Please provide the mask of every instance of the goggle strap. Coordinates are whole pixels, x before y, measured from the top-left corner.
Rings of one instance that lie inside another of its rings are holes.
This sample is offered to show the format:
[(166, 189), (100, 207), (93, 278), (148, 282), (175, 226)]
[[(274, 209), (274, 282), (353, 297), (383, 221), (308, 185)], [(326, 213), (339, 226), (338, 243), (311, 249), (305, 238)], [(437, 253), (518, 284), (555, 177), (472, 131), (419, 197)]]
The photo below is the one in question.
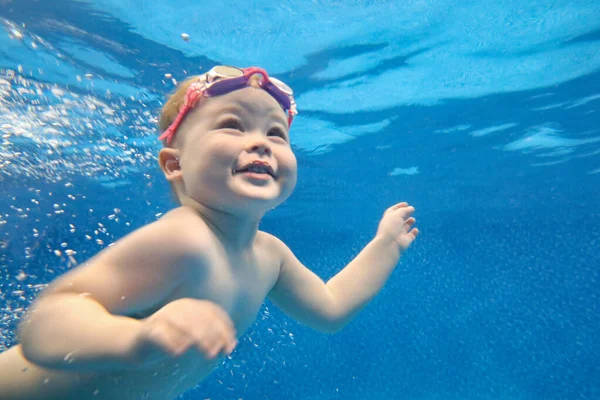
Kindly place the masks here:
[(169, 127), (158, 139), (162, 140), (166, 139), (169, 145), (176, 130), (177, 130), (183, 119), (191, 107), (186, 103), (179, 112), (173, 122)]

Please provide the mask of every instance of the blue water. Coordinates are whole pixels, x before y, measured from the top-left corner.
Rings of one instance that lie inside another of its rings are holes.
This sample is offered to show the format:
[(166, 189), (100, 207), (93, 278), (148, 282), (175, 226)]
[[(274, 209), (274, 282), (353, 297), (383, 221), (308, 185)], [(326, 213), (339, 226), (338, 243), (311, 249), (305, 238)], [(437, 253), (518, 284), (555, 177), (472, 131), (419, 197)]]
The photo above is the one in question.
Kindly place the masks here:
[(268, 302), (230, 360), (184, 398), (189, 399), (521, 399), (600, 399), (600, 211), (600, 1), (565, 1), (304, 1), (254, 2), (230, 1), (4, 0), (0, 4), (0, 192), (0, 351), (15, 344), (14, 328), (41, 286), (172, 207), (169, 188), (157, 166), (156, 117), (162, 101), (178, 81), (218, 64), (260, 65), (295, 89), (300, 113), (292, 129), (292, 144), (299, 161), (299, 183), (291, 200), (267, 215), (261, 228), (283, 239), (306, 265), (326, 280), (344, 267), (373, 236), (384, 209), (404, 199), (415, 205), (421, 235), (404, 257), (382, 292), (354, 322), (334, 337), (317, 333), (289, 319)]

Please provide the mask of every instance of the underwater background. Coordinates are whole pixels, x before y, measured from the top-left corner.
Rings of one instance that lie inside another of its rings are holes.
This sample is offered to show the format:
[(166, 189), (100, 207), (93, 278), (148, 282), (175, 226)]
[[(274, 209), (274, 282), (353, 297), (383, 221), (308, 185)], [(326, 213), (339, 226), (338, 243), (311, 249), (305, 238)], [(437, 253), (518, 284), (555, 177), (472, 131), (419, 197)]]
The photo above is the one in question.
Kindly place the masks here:
[(15, 330), (21, 316), (44, 285), (133, 230), (152, 221), (174, 207), (169, 188), (158, 167), (157, 117), (162, 103), (179, 81), (219, 64), (262, 67), (294, 88), (299, 111), (291, 131), (292, 146), (298, 158), (299, 182), (291, 199), (265, 217), (261, 228), (284, 240), (304, 264), (326, 281), (347, 264), (373, 236), (385, 208), (404, 200), (415, 206), (420, 236), (407, 253), (380, 294), (344, 331), (329, 337), (298, 324), (267, 303), (231, 358), (183, 399), (470, 399), (600, 399), (600, 41), (600, 2), (596, 0), (401, 1), (243, 1), (0, 0), (0, 328), (0, 352), (16, 343)]

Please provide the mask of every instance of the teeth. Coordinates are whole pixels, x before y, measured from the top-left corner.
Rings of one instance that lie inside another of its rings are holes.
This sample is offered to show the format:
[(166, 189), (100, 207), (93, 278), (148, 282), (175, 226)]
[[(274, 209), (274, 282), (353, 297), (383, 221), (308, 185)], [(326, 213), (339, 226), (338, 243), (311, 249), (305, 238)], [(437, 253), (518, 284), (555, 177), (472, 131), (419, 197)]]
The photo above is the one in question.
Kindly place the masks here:
[(250, 167), (249, 170), (255, 172), (266, 172), (264, 168), (258, 167)]
[(264, 173), (268, 173), (268, 170), (262, 167), (256, 166), (251, 166), (249, 167), (244, 169), (239, 172), (249, 172)]
[(263, 165), (260, 163), (249, 163), (251, 164), (247, 164), (245, 167), (235, 170), (234, 172), (238, 173), (247, 172), (259, 173), (263, 174), (267, 174), (273, 177), (275, 175), (271, 172), (271, 168), (267, 165)]

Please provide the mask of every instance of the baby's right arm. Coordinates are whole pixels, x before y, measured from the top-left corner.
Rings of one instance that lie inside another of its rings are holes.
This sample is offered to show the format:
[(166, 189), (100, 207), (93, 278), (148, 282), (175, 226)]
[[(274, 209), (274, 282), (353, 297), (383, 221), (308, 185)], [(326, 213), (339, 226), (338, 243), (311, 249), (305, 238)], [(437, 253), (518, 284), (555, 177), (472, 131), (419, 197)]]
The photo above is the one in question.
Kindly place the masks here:
[(108, 368), (131, 368), (130, 350), (142, 323), (126, 315), (158, 307), (188, 278), (193, 267), (197, 268), (204, 262), (200, 248), (205, 241), (190, 228), (189, 215), (179, 212), (180, 208), (158, 220), (135, 231), (101, 252), (84, 265), (69, 272), (52, 283), (36, 300), (20, 329), (19, 335), (24, 356), (31, 361), (44, 367), (62, 369), (93, 370)]

